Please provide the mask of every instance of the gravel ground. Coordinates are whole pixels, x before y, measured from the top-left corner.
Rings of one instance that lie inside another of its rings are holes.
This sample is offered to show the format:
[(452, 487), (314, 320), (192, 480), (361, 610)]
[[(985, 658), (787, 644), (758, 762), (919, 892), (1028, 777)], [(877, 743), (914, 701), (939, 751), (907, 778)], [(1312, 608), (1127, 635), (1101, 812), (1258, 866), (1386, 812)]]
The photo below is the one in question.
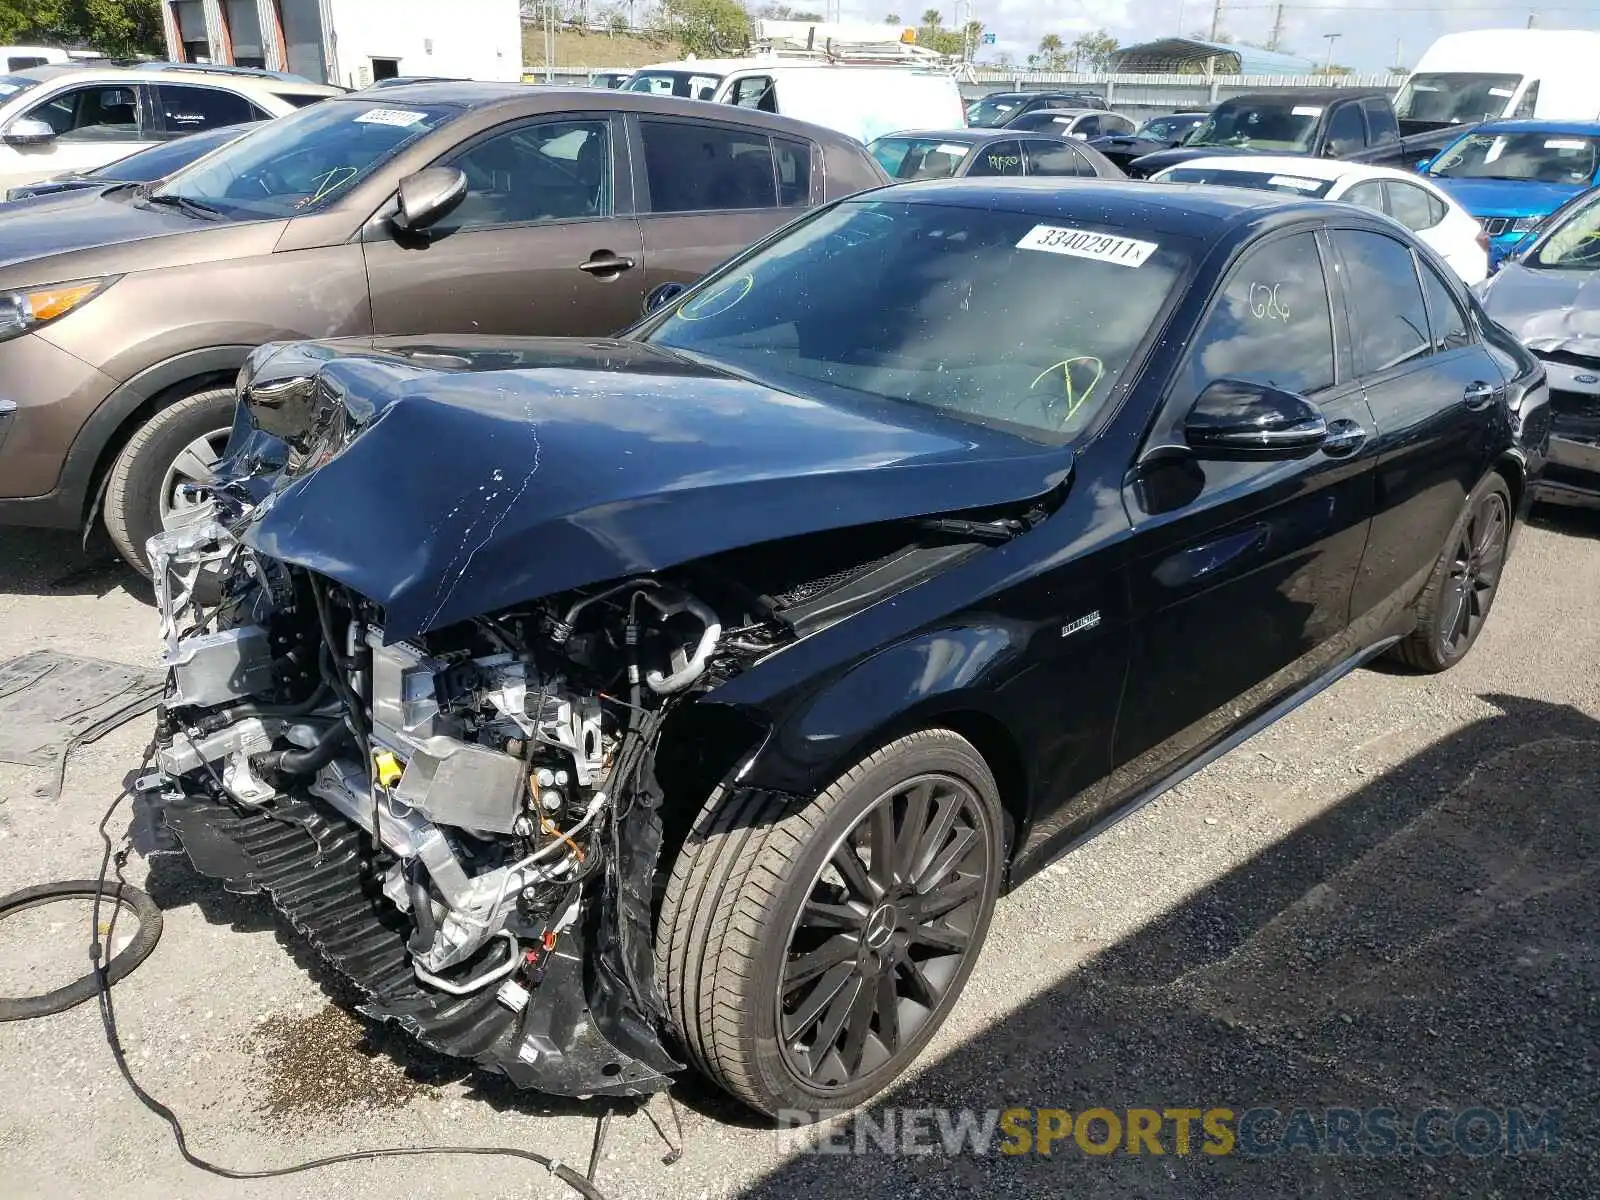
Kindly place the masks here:
[[(673, 1131), (666, 1104), (617, 1112), (598, 1183), (610, 1196), (892, 1196), (1592, 1196), (1600, 1193), (1594, 1110), (1600, 1097), (1600, 854), (1600, 548), (1600, 519), (1551, 514), (1524, 531), (1491, 622), (1471, 659), (1443, 678), (1365, 669), (1052, 868), (1003, 902), (968, 993), (913, 1075), (864, 1116), (880, 1128), (895, 1109), (968, 1108), (1395, 1108), (1403, 1129), (1424, 1108), (1562, 1109), (1559, 1150), (1522, 1158), (1181, 1155), (1085, 1155), (1068, 1140), (1051, 1157), (962, 1154), (811, 1154), (692, 1081), (675, 1088), (687, 1151), (670, 1167), (654, 1120)], [(194, 1150), (218, 1163), (255, 1169), (373, 1145), (508, 1144), (587, 1164), (598, 1105), (520, 1095), (360, 1022), (259, 897), (233, 897), (169, 859), (150, 872), (136, 859), (129, 872), (165, 909), (165, 935), (151, 960), (115, 990), (122, 1034), (137, 1077), (182, 1116)], [(375, 1160), (267, 1181), (219, 1182), (183, 1164), (162, 1124), (138, 1105), (116, 1073), (93, 1004), (54, 1018), (0, 1025), (0, 1190), (9, 1197), (520, 1197), (570, 1195), (537, 1167), (494, 1158)], [(42, 645), (141, 664), (153, 661), (154, 625), (147, 592), (114, 566), (83, 568), (70, 539), (0, 530), (0, 661)], [(75, 754), (61, 800), (36, 796), (42, 773), (0, 764), (0, 892), (49, 879), (93, 876), (99, 859), (96, 823), (150, 734), (146, 718)], [(27, 949), (51, 923), (35, 918), (0, 932), (0, 992), (68, 968), (76, 948)]]

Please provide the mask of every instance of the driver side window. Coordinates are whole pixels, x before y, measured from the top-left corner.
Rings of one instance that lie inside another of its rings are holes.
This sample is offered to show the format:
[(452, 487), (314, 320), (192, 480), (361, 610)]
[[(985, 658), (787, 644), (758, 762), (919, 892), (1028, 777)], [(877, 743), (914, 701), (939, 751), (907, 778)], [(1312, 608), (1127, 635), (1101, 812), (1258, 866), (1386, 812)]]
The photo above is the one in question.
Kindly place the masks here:
[(606, 120), (562, 120), (525, 124), (485, 138), (442, 164), (459, 168), (467, 177), (468, 191), (460, 205), (434, 228), (439, 231), (492, 227), (504, 225), (601, 217), (612, 215), (611, 128)]
[(1302, 395), (1311, 395), (1332, 386), (1335, 381), (1332, 317), (1316, 236), (1308, 231), (1274, 239), (1249, 249), (1235, 265), (1193, 343), (1191, 381), (1195, 396), (1209, 383), (1224, 378), (1252, 380)]
[(138, 139), (139, 125), (137, 94), (134, 87), (125, 85), (95, 85), (71, 89), (61, 93), (34, 108), (27, 115), (50, 125), (61, 141), (122, 141)]
[(1330, 120), (1324, 146), (1324, 155), (1331, 157), (1340, 157), (1363, 148), (1366, 142), (1366, 129), (1358, 104), (1348, 103), (1335, 110)]

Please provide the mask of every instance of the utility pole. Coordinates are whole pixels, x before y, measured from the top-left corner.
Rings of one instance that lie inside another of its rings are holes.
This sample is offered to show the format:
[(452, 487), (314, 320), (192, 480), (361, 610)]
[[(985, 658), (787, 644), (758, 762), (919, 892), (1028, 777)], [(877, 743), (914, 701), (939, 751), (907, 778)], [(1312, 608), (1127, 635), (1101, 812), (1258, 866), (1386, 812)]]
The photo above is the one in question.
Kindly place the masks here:
[(1527, 29), (1532, 29), (1536, 27), (1537, 11), (1530, 11), (1527, 19), (1526, 26)]
[(1223, 5), (1223, 0), (1214, 0), (1210, 29), (1209, 40), (1215, 42), (1219, 36), (1220, 30)]
[(1328, 43), (1328, 48), (1325, 63), (1324, 75), (1330, 75), (1331, 71), (1334, 43), (1343, 35), (1339, 33), (1323, 34)]
[(1268, 44), (1269, 49), (1275, 51), (1279, 50), (1281, 42), (1283, 28), (1285, 5), (1281, 3), (1276, 6), (1275, 18)]

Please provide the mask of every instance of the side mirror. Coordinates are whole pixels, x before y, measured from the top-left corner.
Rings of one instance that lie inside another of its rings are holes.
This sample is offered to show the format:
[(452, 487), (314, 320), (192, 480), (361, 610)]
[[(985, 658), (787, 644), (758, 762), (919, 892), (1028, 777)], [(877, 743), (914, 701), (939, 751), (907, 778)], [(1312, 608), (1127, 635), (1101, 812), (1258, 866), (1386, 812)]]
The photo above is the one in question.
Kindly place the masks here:
[(1426, 173), (1433, 163), (1432, 157), (1419, 160), (1415, 165), (1414, 170), (1418, 173)]
[(424, 230), (452, 211), (464, 198), (468, 189), (467, 177), (459, 169), (447, 167), (431, 167), (402, 178), (398, 186), (398, 211), (389, 218), (394, 228), (406, 234)]
[(688, 290), (689, 285), (678, 281), (669, 281), (658, 285), (647, 293), (642, 311), (647, 315), (656, 311)]
[(57, 135), (53, 127), (43, 120), (29, 117), (20, 117), (5, 127), (3, 138), (6, 143), (15, 146), (29, 146), (46, 144), (56, 139)]
[(1299, 457), (1319, 449), (1328, 437), (1328, 425), (1318, 408), (1302, 396), (1258, 382), (1224, 378), (1205, 387), (1185, 423), (1185, 440), (1199, 457), (1215, 459), (1274, 459)]

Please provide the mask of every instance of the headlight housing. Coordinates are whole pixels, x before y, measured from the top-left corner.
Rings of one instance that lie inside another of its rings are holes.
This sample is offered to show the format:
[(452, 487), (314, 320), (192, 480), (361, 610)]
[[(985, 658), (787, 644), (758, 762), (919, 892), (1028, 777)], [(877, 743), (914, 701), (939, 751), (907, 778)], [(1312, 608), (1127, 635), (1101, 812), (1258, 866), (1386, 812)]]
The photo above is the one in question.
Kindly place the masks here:
[(0, 341), (15, 338), (56, 320), (77, 309), (110, 286), (116, 276), (76, 280), (60, 283), (0, 292)]
[(1533, 232), (1545, 219), (1541, 216), (1529, 216), (1516, 219), (1510, 227), (1510, 232), (1520, 234)]

